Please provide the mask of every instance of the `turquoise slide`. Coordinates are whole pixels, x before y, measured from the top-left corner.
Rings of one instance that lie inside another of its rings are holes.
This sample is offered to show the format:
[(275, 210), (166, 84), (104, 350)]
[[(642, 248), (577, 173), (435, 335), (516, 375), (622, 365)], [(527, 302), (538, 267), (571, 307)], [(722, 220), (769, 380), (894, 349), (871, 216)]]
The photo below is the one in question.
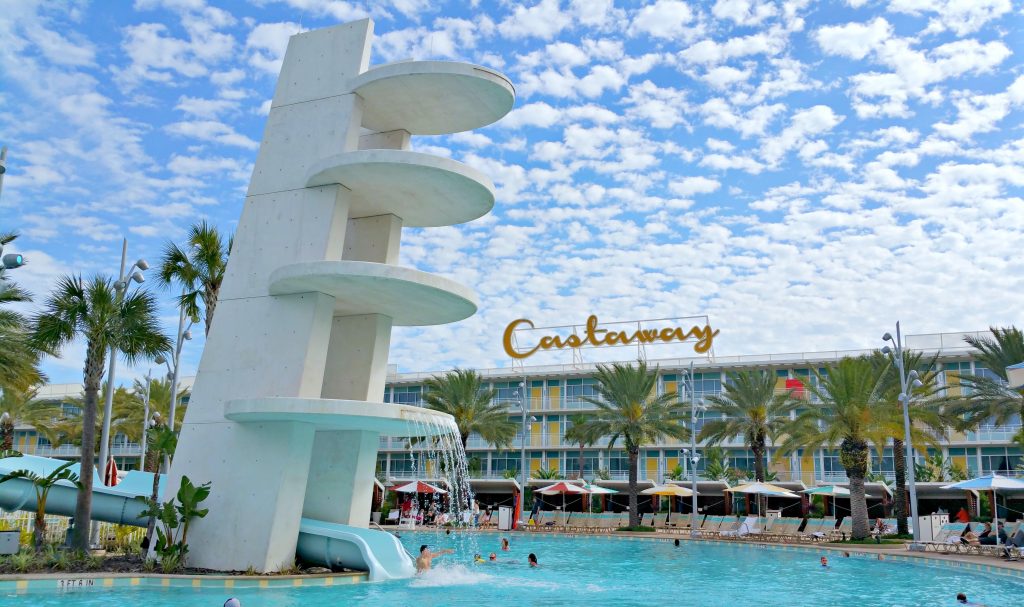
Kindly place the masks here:
[[(386, 532), (302, 518), (296, 553), (303, 562), (328, 567), (367, 571), (371, 581), (411, 577), (415, 572), (414, 561), (396, 537)], [(146, 506), (138, 497), (152, 495), (153, 473), (130, 470), (117, 486), (103, 486), (94, 468), (92, 516), (94, 520), (117, 524), (145, 526), (148, 520), (140, 516)], [(25, 479), (14, 479), (0, 484), (0, 508), (10, 511), (22, 510), (36, 512), (36, 496), (33, 484)], [(0, 476), (18, 470), (29, 470), (44, 477), (67, 461), (26, 455), (21, 457), (0, 459)], [(52, 488), (47, 498), (46, 513), (55, 515), (74, 516), (78, 488), (63, 480)], [(80, 466), (76, 463), (69, 469), (80, 474)], [(162, 493), (163, 475), (158, 482)]]

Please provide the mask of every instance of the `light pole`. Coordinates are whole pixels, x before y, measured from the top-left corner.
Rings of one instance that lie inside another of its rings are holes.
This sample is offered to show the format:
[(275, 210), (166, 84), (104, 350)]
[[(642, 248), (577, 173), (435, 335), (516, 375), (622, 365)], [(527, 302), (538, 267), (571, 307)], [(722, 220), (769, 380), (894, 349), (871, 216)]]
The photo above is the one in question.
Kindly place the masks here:
[[(110, 430), (113, 399), (115, 387), (114, 383), (117, 359), (117, 348), (111, 347), (109, 353), (110, 357), (107, 376), (107, 391), (104, 406), (104, 413), (102, 427), (99, 460), (100, 471), (102, 482), (106, 485), (106, 471), (107, 461), (110, 455)], [(121, 262), (118, 281), (114, 284), (119, 304), (124, 295), (130, 282), (141, 284), (145, 280), (143, 272), (150, 267), (144, 258), (136, 261), (126, 274), (125, 269), (127, 250), (127, 240), (123, 238)]]
[(904, 426), (904, 439), (906, 450), (906, 467), (910, 499), (913, 540), (916, 545), (920, 540), (920, 522), (918, 518), (918, 503), (917, 503), (913, 448), (911, 440), (911, 423), (909, 411), (912, 390), (923, 386), (916, 370), (911, 370), (909, 374), (905, 372), (900, 322), (897, 320), (895, 340), (887, 331), (882, 337), (883, 341), (892, 342), (893, 348), (887, 345), (882, 348), (883, 354), (894, 355), (900, 381), (901, 390), (898, 399), (903, 408)]
[(0, 150), (0, 192), (2, 192), (2, 188), (4, 176), (6, 172), (6, 166), (7, 146), (3, 146)]
[(147, 431), (150, 425), (149, 410), (151, 391), (151, 369), (147, 371), (146, 382), (146, 391), (144, 397), (144, 413), (142, 435), (141, 442), (140, 471), (145, 471), (145, 461), (147, 446)]
[(519, 398), (519, 405), (521, 410), (522, 416), (521, 449), (520, 475), (521, 508), (521, 514), (525, 509), (525, 498), (527, 478), (526, 465), (526, 456), (525, 441), (527, 429), (527, 416), (526, 397), (525, 382), (520, 382), (516, 394)]
[(686, 384), (691, 406), (691, 423), (690, 427), (691, 433), (691, 445), (689, 451), (691, 467), (691, 538), (697, 538), (698, 534), (696, 526), (696, 522), (698, 505), (697, 482), (697, 471), (696, 467), (700, 459), (696, 449), (696, 404), (694, 387), (693, 382), (693, 362), (691, 361), (687, 376), (687, 380)]
[[(179, 379), (180, 357), (184, 342), (192, 339), (191, 327), (194, 323), (190, 321), (186, 327), (185, 322), (186, 318), (184, 309), (180, 307), (177, 337), (171, 361), (160, 355), (156, 359), (157, 364), (165, 364), (168, 369), (168, 375), (170, 382), (170, 397), (168, 426), (173, 433), (175, 431), (177, 398), (177, 388)], [(170, 460), (169, 455), (164, 458), (164, 466), (169, 472)]]

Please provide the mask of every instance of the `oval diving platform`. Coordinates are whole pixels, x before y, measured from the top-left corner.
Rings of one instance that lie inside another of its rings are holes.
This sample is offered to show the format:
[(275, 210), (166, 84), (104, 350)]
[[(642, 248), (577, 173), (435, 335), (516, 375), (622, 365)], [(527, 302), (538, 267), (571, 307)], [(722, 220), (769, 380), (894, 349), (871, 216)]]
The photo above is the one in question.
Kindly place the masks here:
[(488, 213), (494, 205), (495, 195), (493, 183), (482, 173), (462, 163), (446, 158), (410, 151), (376, 149), (350, 152), (331, 157), (317, 163), (309, 170), (306, 186), (313, 187), (339, 183), (351, 192), (350, 217), (355, 218), (392, 214), (401, 218), (405, 227), (430, 227), (454, 225), (474, 220)]
[(441, 61), (405, 61), (373, 67), (350, 80), (350, 89), (364, 99), (362, 126), (376, 132), (405, 130), (414, 135), (436, 135), (460, 132), (480, 128), (496, 122), (512, 109), (515, 98), (514, 88), (509, 80), (498, 72), (468, 63)]
[(230, 400), (224, 404), (224, 417), (233, 421), (245, 423), (278, 422), (295, 422), (312, 424), (319, 431), (344, 430), (370, 431), (393, 436), (430, 436), (458, 432), (452, 415), (416, 406), (348, 400), (285, 397), (264, 397), (260, 398)]
[(290, 264), (277, 269), (270, 276), (270, 295), (286, 295), (317, 292), (333, 296), (336, 302), (335, 316), (378, 314), (390, 317), (394, 326), (422, 326), (444, 324), (459, 321), (473, 315), (477, 309), (476, 295), (468, 288), (449, 279), (410, 268), (380, 263), (356, 261), (320, 261)]

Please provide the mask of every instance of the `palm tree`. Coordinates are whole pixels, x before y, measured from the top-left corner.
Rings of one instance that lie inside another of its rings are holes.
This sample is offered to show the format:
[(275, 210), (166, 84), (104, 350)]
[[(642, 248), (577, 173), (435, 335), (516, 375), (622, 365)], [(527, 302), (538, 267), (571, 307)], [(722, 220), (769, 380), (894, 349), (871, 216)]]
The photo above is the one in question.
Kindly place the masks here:
[[(43, 383), (45, 379), (38, 366), (41, 354), (29, 341), (30, 328), (25, 317), (18, 312), (0, 307), (0, 385), (1, 390), (11, 389), (24, 391), (35, 385)], [(0, 265), (0, 306), (17, 303), (31, 302), (30, 294), (8, 279), (4, 268)], [(17, 238), (18, 234), (14, 232), (0, 233), (0, 245), (6, 245)]]
[(516, 432), (516, 424), (509, 419), (509, 413), (505, 404), (493, 402), (497, 394), (495, 390), (486, 388), (482, 377), (473, 370), (456, 369), (441, 376), (435, 376), (425, 382), (426, 391), (424, 399), (430, 409), (452, 415), (458, 428), (463, 448), (465, 450), (470, 433), (477, 432), (485, 441), (500, 447), (509, 445)]
[[(165, 424), (161, 423), (152, 428), (147, 436), (147, 459), (152, 458), (158, 465), (163, 459), (172, 455), (176, 449), (177, 439), (177, 434)], [(155, 528), (156, 519), (154, 511), (148, 518), (147, 529), (142, 545), (142, 549), (148, 549), (151, 542)], [(149, 503), (153, 505), (159, 504), (159, 485), (160, 475), (154, 469), (152, 490)]]
[[(215, 311), (220, 288), (222, 284), (232, 243), (232, 236), (227, 237), (227, 242), (216, 228), (204, 220), (190, 227), (187, 237), (186, 251), (169, 241), (165, 247), (159, 269), (159, 281), (167, 287), (177, 282), (184, 290), (179, 302), (186, 315), (197, 320), (202, 315), (205, 319), (205, 334), (208, 335)], [(203, 307), (203, 314), (200, 313), (200, 300)]]
[(1024, 361), (1024, 333), (1015, 327), (1003, 328), (990, 328), (992, 337), (969, 337), (965, 340), (975, 349), (974, 356), (994, 374), (994, 378), (985, 374), (963, 375), (959, 377), (960, 384), (965, 388), (966, 395), (947, 397), (947, 412), (950, 417), (958, 420), (957, 428), (961, 430), (973, 429), (984, 423), (1004, 425), (1012, 422), (1016, 416), (1024, 420), (1024, 388), (1008, 386), (1006, 367)]
[(728, 373), (723, 393), (705, 397), (708, 411), (721, 414), (723, 418), (706, 421), (696, 441), (706, 441), (710, 444), (719, 444), (737, 436), (743, 436), (747, 447), (752, 451), (755, 461), (754, 478), (761, 483), (765, 480), (765, 461), (766, 447), (777, 440), (790, 423), (789, 415), (800, 402), (791, 397), (790, 391), (781, 394), (775, 393), (776, 375), (768, 370), (748, 370)]
[(637, 501), (637, 482), (639, 451), (641, 446), (655, 442), (665, 436), (682, 440), (689, 437), (689, 429), (680, 422), (686, 417), (677, 395), (673, 393), (657, 395), (657, 368), (649, 372), (646, 362), (640, 361), (636, 365), (615, 363), (610, 366), (598, 365), (596, 375), (598, 398), (582, 397), (598, 408), (597, 414), (585, 424), (594, 436), (610, 436), (608, 448), (612, 449), (620, 437), (624, 440), (629, 462), (628, 482), (629, 504), (629, 525), (634, 528), (640, 524)]
[(600, 437), (593, 434), (593, 428), (587, 425), (589, 418), (583, 414), (574, 414), (569, 419), (571, 426), (565, 433), (564, 438), (565, 442), (579, 445), (579, 456), (578, 460), (579, 470), (578, 478), (582, 480), (584, 477), (584, 449), (596, 443)]
[(68, 481), (80, 489), (82, 485), (78, 474), (68, 469), (75, 463), (69, 461), (58, 467), (45, 476), (41, 476), (30, 470), (24, 469), (14, 471), (0, 478), (0, 483), (19, 478), (24, 478), (33, 484), (37, 498), (34, 531), (35, 548), (36, 552), (41, 552), (45, 541), (46, 522), (45, 518), (48, 493), (59, 481)]
[(815, 449), (825, 446), (840, 448), (840, 462), (846, 472), (850, 485), (851, 513), (853, 521), (852, 536), (855, 540), (869, 536), (864, 482), (868, 472), (869, 446), (874, 445), (879, 452), (896, 433), (902, 431), (901, 419), (890, 405), (883, 400), (881, 393), (886, 376), (866, 357), (846, 358), (827, 366), (824, 372), (814, 371), (816, 382), (805, 382), (805, 387), (811, 395), (819, 400), (820, 405), (806, 410), (794, 421), (780, 449), (788, 454), (800, 448)]
[(0, 450), (9, 450), (13, 448), (14, 428), (19, 425), (30, 425), (40, 434), (49, 438), (61, 415), (61, 409), (52, 401), (46, 401), (38, 399), (38, 387), (34, 387), (27, 390), (19, 390), (11, 388), (5, 389), (0, 396), (0, 439)]
[[(922, 353), (903, 349), (903, 364), (905, 370), (918, 370), (922, 386), (913, 390), (910, 405), (911, 422), (918, 429), (929, 434), (934, 438), (946, 435), (947, 421), (937, 406), (933, 406), (929, 399), (938, 392), (938, 375), (934, 370), (937, 357), (924, 361)], [(907, 466), (904, 434), (900, 432), (892, 437), (892, 444), (895, 476), (893, 493), (897, 523), (897, 534), (909, 534), (906, 490)], [(898, 398), (902, 391), (898, 368), (894, 360), (895, 352), (888, 355), (876, 350), (870, 356), (871, 362), (882, 376), (882, 384), (880, 388), (880, 397), (902, 417), (902, 404)]]
[[(122, 406), (118, 407), (116, 401), (113, 422), (118, 431), (126, 435), (128, 439), (136, 442), (141, 441), (142, 430), (144, 425), (148, 420), (143, 419), (145, 412), (145, 404), (146, 384), (145, 380), (135, 380), (133, 388)], [(168, 420), (171, 399), (170, 394), (170, 381), (166, 379), (152, 379), (149, 386), (149, 413), (151, 418), (156, 414), (163, 420)], [(178, 405), (175, 410), (176, 427), (180, 428), (187, 407), (181, 400), (190, 393), (188, 389), (181, 389), (178, 394)]]
[[(32, 343), (42, 350), (58, 351), (77, 338), (85, 338), (86, 356), (84, 367), (84, 392), (81, 459), (83, 468), (94, 465), (97, 403), (106, 364), (106, 355), (111, 349), (121, 352), (128, 365), (133, 365), (142, 359), (152, 357), (169, 349), (170, 342), (160, 329), (155, 298), (148, 292), (137, 290), (120, 294), (111, 279), (99, 276), (87, 281), (75, 276), (63, 276), (41, 310), (33, 319)], [(74, 546), (84, 551), (88, 550), (93, 474), (83, 474), (82, 490), (78, 492), (75, 515)]]

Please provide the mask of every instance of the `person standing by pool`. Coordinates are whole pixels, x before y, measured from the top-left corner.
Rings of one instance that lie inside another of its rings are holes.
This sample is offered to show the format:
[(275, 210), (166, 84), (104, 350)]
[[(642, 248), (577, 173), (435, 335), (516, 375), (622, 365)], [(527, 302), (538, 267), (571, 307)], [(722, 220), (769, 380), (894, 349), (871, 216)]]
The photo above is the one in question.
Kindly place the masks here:
[(479, 527), (480, 511), (479, 504), (476, 499), (473, 499), (471, 509), (473, 525), (475, 527)]
[(452, 554), (454, 551), (450, 549), (444, 549), (437, 552), (431, 552), (428, 545), (422, 545), (420, 549), (420, 554), (416, 561), (416, 569), (418, 574), (431, 569), (433, 559), (448, 554)]
[(538, 567), (539, 565), (536, 555), (534, 553), (530, 553), (528, 556), (528, 563), (530, 567)]

